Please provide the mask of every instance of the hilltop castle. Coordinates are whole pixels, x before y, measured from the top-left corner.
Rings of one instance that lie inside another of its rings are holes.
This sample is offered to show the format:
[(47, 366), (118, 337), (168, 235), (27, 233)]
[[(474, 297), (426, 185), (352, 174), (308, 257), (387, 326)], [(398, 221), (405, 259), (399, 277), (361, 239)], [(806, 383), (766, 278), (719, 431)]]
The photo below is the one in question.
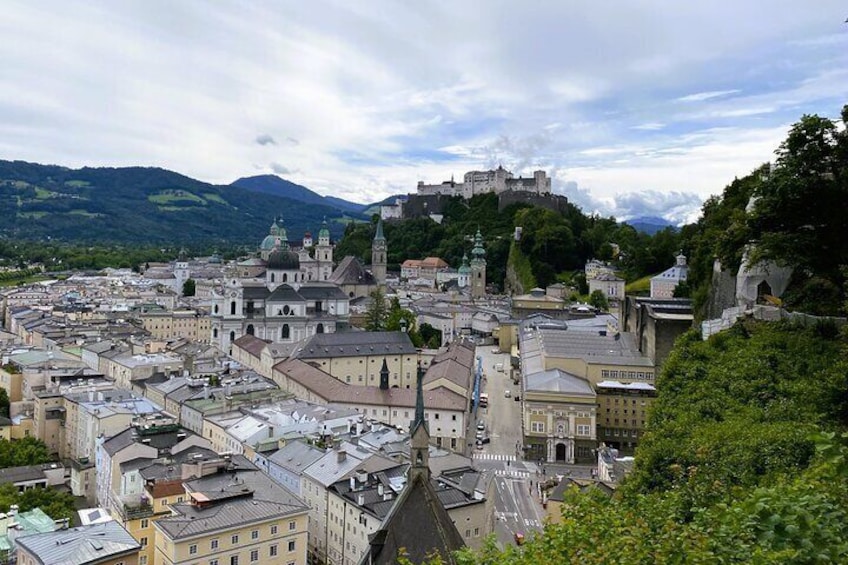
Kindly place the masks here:
[(533, 177), (524, 178), (520, 176), (515, 179), (512, 173), (500, 166), (496, 169), (485, 171), (471, 171), (464, 174), (464, 182), (458, 184), (452, 180), (433, 185), (429, 185), (420, 180), (417, 187), (417, 195), (428, 195), (441, 194), (449, 196), (460, 196), (465, 199), (469, 199), (476, 195), (490, 193), (500, 194), (509, 191), (518, 191), (539, 194), (551, 194), (551, 178), (547, 177), (546, 172), (541, 170), (534, 172)]

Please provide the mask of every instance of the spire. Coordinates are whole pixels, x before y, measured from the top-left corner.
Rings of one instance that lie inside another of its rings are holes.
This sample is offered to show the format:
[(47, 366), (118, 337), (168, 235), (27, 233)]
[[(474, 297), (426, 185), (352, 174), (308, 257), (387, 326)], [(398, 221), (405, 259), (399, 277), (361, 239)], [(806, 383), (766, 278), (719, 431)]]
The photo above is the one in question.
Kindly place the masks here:
[(423, 384), (424, 370), (419, 364), (417, 376), (417, 391), (415, 413), (415, 419), (410, 427), (411, 451), (412, 466), (409, 471), (408, 478), (409, 483), (413, 482), (414, 477), (419, 476), (427, 481), (430, 477), (429, 460), (429, 444), (430, 438), (424, 412), (424, 405)]
[(376, 233), (374, 239), (375, 240), (385, 240), (384, 234), (383, 233), (383, 229), (382, 218), (380, 218), (376, 227)]
[(416, 396), (415, 419), (413, 426), (413, 430), (420, 425), (424, 425), (426, 430), (426, 423), (424, 413), (423, 379), (424, 375), (424, 370), (419, 364), (417, 376), (417, 392)]
[(380, 372), (380, 390), (389, 390), (389, 370), (387, 364), (386, 358), (384, 357), (382, 365)]

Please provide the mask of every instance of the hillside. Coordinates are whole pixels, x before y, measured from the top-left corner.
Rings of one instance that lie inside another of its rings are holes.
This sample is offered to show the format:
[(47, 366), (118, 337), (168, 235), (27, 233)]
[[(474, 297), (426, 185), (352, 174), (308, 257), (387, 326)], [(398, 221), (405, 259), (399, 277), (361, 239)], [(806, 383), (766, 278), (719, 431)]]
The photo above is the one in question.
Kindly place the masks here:
[(325, 216), (334, 235), (340, 234), (348, 216), (337, 208), (253, 191), (236, 186), (216, 186), (159, 168), (132, 167), (124, 168), (87, 168), (77, 169), (16, 161), (0, 161), (0, 216), (5, 219), (0, 225), (0, 237), (35, 240), (51, 239), (70, 242), (106, 243), (189, 244), (222, 242), (254, 245), (265, 235), (274, 216), (282, 214), (291, 233), (297, 238), (307, 229), (316, 230)]
[(830, 327), (802, 328), (783, 323), (750, 322), (704, 342), (693, 332), (679, 340), (658, 382), (659, 397), (654, 404), (646, 433), (636, 453), (636, 468), (613, 498), (596, 491), (567, 493), (562, 523), (546, 526), (544, 533), (521, 546), (501, 551), (491, 545), (476, 554), (465, 552), (463, 564), (533, 565), (543, 563), (626, 564), (661, 563), (845, 563), (848, 558), (848, 434), (848, 404), (844, 392), (848, 386), (847, 341)]
[(281, 178), (275, 175), (261, 175), (257, 176), (240, 178), (230, 185), (233, 186), (264, 194), (283, 197), (313, 205), (320, 205), (335, 208), (339, 211), (357, 216), (365, 209), (366, 205), (350, 202), (340, 198), (328, 196), (323, 196), (303, 186)]

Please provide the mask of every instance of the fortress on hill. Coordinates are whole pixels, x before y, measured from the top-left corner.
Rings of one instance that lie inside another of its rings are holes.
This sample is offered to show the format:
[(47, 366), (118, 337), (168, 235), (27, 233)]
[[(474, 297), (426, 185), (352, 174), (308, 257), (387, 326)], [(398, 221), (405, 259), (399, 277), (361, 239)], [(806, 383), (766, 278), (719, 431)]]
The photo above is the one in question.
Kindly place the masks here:
[(409, 194), (404, 198), (399, 198), (392, 204), (381, 206), (381, 218), (385, 220), (414, 218), (428, 216), (440, 223), (444, 203), (450, 198), (459, 197), (468, 200), (475, 196), (485, 194), (497, 194), (499, 201), (499, 209), (518, 201), (559, 211), (563, 210), (568, 199), (552, 194), (552, 180), (543, 170), (535, 171), (532, 177), (515, 177), (513, 173), (500, 166), (496, 169), (485, 171), (470, 171), (464, 174), (463, 182), (457, 182), (452, 178), (439, 184), (425, 184), (423, 180), (418, 182), (416, 193)]

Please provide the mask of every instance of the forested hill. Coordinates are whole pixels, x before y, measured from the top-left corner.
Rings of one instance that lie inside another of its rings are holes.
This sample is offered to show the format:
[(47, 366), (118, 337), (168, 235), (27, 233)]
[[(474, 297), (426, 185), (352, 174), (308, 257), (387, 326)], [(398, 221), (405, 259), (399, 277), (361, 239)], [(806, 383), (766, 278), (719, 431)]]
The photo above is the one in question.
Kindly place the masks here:
[(16, 161), (0, 161), (0, 236), (12, 239), (44, 240), (48, 238), (70, 242), (103, 243), (161, 243), (190, 245), (215, 242), (254, 245), (266, 234), (275, 215), (282, 214), (290, 234), (299, 238), (308, 228), (316, 232), (325, 216), (332, 232), (338, 237), (349, 217), (336, 207), (301, 201), (233, 186), (211, 185), (164, 169), (143, 167), (74, 169)]
[[(673, 263), (675, 253), (680, 247), (679, 233), (671, 226), (650, 236), (614, 219), (586, 215), (576, 206), (568, 204), (563, 214), (526, 204), (513, 204), (498, 210), (498, 197), (494, 194), (485, 194), (465, 201), (457, 196), (448, 202), (441, 225), (425, 218), (386, 223), (384, 229), (388, 244), (389, 269), (397, 269), (404, 260), (440, 256), (456, 269), (461, 263), (463, 254), (470, 254), (474, 234), (479, 228), (485, 240), (488, 280), (502, 289), (510, 255), (520, 254), (528, 260), (534, 284), (543, 286), (562, 280), (570, 280), (575, 270), (582, 270), (587, 260), (593, 258), (608, 260), (613, 257), (612, 242), (620, 246), (620, 270), (631, 279), (668, 268)], [(336, 256), (354, 255), (370, 264), (370, 248), (375, 226), (373, 220), (371, 225), (348, 225)], [(514, 243), (515, 226), (522, 227), (520, 242)]]

